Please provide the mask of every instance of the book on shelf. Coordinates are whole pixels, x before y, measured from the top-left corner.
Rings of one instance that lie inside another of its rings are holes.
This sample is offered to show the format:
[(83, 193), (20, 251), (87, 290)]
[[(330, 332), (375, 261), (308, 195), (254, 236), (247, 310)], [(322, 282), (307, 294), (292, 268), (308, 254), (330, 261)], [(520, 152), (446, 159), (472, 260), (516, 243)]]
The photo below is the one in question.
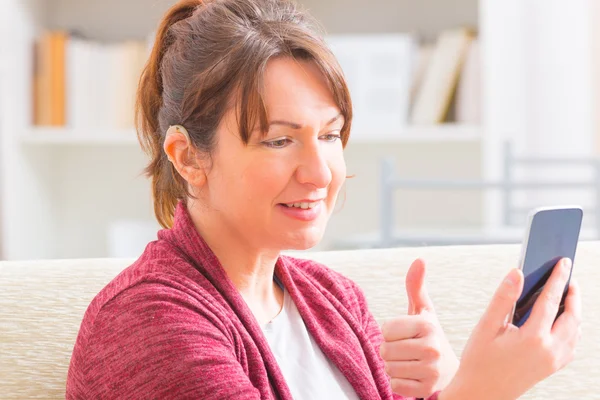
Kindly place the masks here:
[(410, 104), (411, 108), (414, 107), (416, 96), (420, 87), (422, 83), (433, 53), (434, 47), (432, 44), (426, 43), (419, 46), (414, 59), (413, 71), (411, 79)]
[(460, 73), (460, 77), (456, 91), (455, 98), (455, 121), (460, 124), (477, 125), (481, 124), (481, 66), (481, 57), (479, 40), (476, 37), (470, 44), (463, 66)]
[(412, 125), (428, 125), (441, 123), (446, 120), (449, 112), (470, 46), (474, 38), (474, 33), (469, 29), (463, 28), (444, 31), (440, 34), (435, 45), (418, 87), (415, 92), (415, 96), (410, 118)]
[(45, 32), (40, 38), (35, 48), (33, 86), (34, 92), (34, 102), (33, 107), (34, 113), (34, 124), (48, 126), (64, 126), (66, 122), (65, 65), (65, 58), (67, 37), (67, 33), (62, 31)]
[(134, 127), (134, 108), (135, 96), (140, 75), (148, 56), (148, 44), (144, 41), (128, 41), (113, 43), (105, 43), (89, 40), (65, 32), (51, 31), (42, 35), (36, 45), (34, 81), (34, 124), (38, 126), (67, 127), (85, 134), (86, 130), (99, 128), (128, 129)]

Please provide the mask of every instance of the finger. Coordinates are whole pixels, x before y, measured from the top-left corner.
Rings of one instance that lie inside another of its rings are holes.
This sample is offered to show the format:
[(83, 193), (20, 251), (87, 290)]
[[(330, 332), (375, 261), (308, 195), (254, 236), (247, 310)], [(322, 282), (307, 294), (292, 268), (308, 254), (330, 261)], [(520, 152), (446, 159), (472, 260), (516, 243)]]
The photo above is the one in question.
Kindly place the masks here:
[(389, 362), (385, 362), (385, 371), (390, 378), (395, 378), (415, 380), (422, 380), (430, 377), (436, 373), (433, 366), (435, 364), (429, 364), (419, 361), (391, 361)]
[(404, 397), (419, 398), (424, 398), (428, 397), (432, 393), (424, 393), (423, 386), (420, 381), (407, 379), (397, 378), (392, 378), (390, 383), (392, 390), (394, 393)]
[(380, 354), (383, 360), (388, 362), (395, 361), (434, 361), (440, 358), (441, 352), (440, 347), (434, 337), (426, 337), (428, 338), (409, 339), (382, 343), (380, 347)]
[(569, 286), (567, 297), (565, 300), (564, 311), (555, 322), (552, 328), (552, 334), (561, 342), (566, 342), (571, 338), (576, 335), (582, 320), (582, 310), (580, 289), (578, 284), (573, 278)]
[(408, 311), (409, 315), (415, 315), (420, 313), (425, 310), (432, 312), (434, 312), (433, 302), (431, 300), (428, 294), (425, 283), (425, 278), (426, 270), (424, 261), (420, 259), (416, 259), (412, 264), (407, 273), (405, 283), (408, 297), (409, 309)]
[(403, 316), (384, 322), (381, 330), (385, 341), (392, 341), (423, 337), (434, 332), (435, 332), (435, 327), (432, 321), (430, 321), (427, 317), (415, 315), (411, 315), (407, 316)]
[(516, 301), (519, 297), (523, 289), (523, 276), (521, 271), (517, 269), (512, 269), (502, 282), (496, 291), (476, 328), (477, 330), (489, 333), (489, 336), (496, 336), (499, 330), (505, 328), (506, 318), (511, 312)]
[(570, 274), (571, 262), (568, 258), (564, 258), (557, 263), (546, 283), (540, 295), (533, 306), (531, 314), (527, 321), (525, 322), (524, 329), (545, 332), (549, 332), (551, 329), (557, 314), (563, 295)]

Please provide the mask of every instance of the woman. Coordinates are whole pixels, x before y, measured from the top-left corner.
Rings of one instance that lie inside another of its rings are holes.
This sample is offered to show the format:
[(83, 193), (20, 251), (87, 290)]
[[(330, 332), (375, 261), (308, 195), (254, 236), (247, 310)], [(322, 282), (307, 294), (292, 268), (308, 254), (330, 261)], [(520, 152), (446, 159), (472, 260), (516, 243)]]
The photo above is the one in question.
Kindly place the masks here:
[(553, 327), (552, 323), (567, 275), (564, 268), (557, 268), (527, 324), (521, 330), (504, 322), (522, 288), (523, 277), (516, 269), (506, 277), (472, 336), (459, 365), (439, 326), (423, 286), (424, 265), (418, 259), (410, 269), (407, 281), (413, 314), (388, 322), (381, 332), (367, 308), (363, 293), (353, 282), (317, 263), (279, 255), (284, 249), (308, 249), (319, 242), (346, 176), (343, 149), (348, 140), (352, 117), (351, 99), (339, 66), (306, 17), (285, 0), (188, 0), (177, 3), (163, 18), (150, 59), (140, 81), (138, 108), (140, 142), (152, 158), (146, 170), (152, 181), (156, 217), (165, 228), (133, 265), (125, 270), (96, 296), (85, 314), (71, 360), (67, 384), (67, 398), (338, 399), (399, 399), (403, 396), (454, 399), (513, 399), (569, 362), (578, 338), (580, 296), (574, 283), (570, 288), (565, 311)]

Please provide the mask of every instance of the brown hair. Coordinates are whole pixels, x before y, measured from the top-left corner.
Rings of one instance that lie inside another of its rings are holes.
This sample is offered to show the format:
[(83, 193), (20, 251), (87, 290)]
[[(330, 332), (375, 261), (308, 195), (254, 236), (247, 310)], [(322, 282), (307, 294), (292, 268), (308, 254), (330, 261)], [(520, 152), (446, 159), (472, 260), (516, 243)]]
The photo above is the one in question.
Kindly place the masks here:
[(265, 132), (268, 118), (261, 95), (263, 77), (267, 62), (272, 58), (284, 56), (313, 61), (324, 75), (345, 121), (341, 134), (344, 147), (348, 140), (352, 116), (351, 100), (340, 66), (317, 30), (314, 21), (306, 14), (299, 11), (293, 2), (286, 0), (181, 0), (167, 12), (159, 26), (151, 55), (142, 74), (137, 94), (136, 115), (138, 138), (142, 147), (152, 159), (144, 171), (151, 177), (155, 216), (164, 228), (172, 227), (174, 211), (178, 201), (190, 196), (187, 184), (168, 160), (163, 148), (166, 131), (170, 125), (183, 125), (188, 130), (193, 146), (209, 156), (215, 144), (215, 132), (232, 99), (239, 113), (239, 132), (244, 143), (248, 143), (251, 132), (257, 123)]

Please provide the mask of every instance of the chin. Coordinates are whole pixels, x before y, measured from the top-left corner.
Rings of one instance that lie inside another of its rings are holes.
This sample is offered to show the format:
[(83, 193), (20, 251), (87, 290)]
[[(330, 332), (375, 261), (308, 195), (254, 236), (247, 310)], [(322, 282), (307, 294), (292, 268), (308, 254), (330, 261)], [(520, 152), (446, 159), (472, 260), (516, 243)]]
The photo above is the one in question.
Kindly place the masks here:
[(322, 229), (316, 230), (311, 229), (306, 231), (300, 232), (294, 232), (293, 234), (289, 235), (284, 246), (285, 250), (307, 250), (312, 248), (316, 246), (320, 242), (322, 238), (324, 233)]

